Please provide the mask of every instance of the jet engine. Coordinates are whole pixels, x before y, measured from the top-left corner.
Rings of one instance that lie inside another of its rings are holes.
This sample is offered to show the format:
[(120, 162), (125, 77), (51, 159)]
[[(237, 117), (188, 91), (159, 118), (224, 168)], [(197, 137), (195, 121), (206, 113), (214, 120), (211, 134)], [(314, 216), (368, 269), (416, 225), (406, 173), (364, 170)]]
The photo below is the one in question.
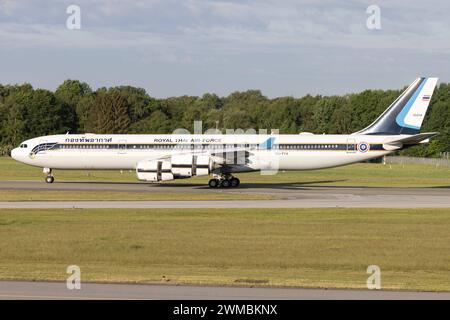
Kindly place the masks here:
[(171, 158), (172, 172), (175, 178), (185, 178), (194, 176), (205, 175), (209, 174), (212, 167), (212, 163), (209, 156), (185, 155), (173, 155)]
[(138, 162), (136, 168), (136, 173), (139, 180), (155, 182), (169, 180), (175, 179), (171, 171), (171, 165), (170, 160), (162, 159), (158, 159), (156, 160), (146, 160)]
[(144, 160), (137, 163), (136, 169), (136, 173), (139, 180), (155, 182), (183, 178), (188, 178), (194, 176), (209, 175), (213, 168), (213, 162), (209, 156), (201, 155), (172, 155), (170, 158), (164, 159)]

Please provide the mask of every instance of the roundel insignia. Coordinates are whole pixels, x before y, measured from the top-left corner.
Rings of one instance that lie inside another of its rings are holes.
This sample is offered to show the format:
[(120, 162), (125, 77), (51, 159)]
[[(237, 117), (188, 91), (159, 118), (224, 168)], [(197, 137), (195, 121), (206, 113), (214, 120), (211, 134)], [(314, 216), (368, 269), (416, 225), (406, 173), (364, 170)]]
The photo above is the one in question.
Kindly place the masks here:
[(359, 152), (365, 153), (366, 152), (370, 150), (370, 145), (368, 143), (364, 142), (359, 142), (361, 143), (358, 143), (357, 147)]

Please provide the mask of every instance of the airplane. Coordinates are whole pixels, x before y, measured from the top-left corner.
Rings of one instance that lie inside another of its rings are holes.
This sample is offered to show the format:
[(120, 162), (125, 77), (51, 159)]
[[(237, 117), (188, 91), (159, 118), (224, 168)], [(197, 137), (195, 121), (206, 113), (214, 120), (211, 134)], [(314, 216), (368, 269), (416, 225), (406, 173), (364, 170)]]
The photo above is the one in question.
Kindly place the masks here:
[(242, 172), (259, 171), (270, 174), (279, 170), (313, 170), (341, 166), (378, 158), (417, 144), (428, 143), (430, 138), (437, 136), (437, 132), (419, 133), (438, 78), (417, 78), (370, 126), (351, 134), (314, 134), (310, 133), (290, 134), (92, 134), (66, 134), (42, 136), (24, 141), (16, 148), (11, 151), (11, 157), (19, 162), (43, 168), (46, 183), (54, 183), (53, 169), (108, 170), (135, 170), (138, 180), (159, 183), (170, 180), (198, 176), (213, 175), (208, 184), (211, 188), (224, 187), (238, 187), (241, 181), (232, 174)]

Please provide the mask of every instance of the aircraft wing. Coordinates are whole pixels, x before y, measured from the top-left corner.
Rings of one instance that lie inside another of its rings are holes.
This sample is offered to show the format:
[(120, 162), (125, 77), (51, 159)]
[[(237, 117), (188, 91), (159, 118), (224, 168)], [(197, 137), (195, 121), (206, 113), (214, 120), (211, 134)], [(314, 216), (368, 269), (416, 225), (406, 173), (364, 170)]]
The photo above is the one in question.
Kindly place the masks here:
[(432, 132), (428, 133), (422, 133), (405, 137), (403, 138), (387, 141), (383, 143), (383, 148), (386, 150), (396, 150), (401, 148), (406, 145), (407, 146), (414, 145), (422, 143), (426, 143), (430, 140), (429, 139), (439, 134), (439, 133), (435, 132)]
[(253, 146), (250, 149), (248, 144), (243, 146), (236, 146), (232, 148), (202, 149), (203, 148), (188, 150), (183, 152), (169, 153), (155, 157), (147, 158), (143, 159), (136, 164), (136, 171), (139, 180), (156, 182), (159, 181), (171, 180), (175, 178), (188, 178), (193, 176), (208, 175), (216, 169), (221, 167), (231, 169), (231, 167), (242, 167), (247, 165), (251, 161), (247, 158), (256, 150), (268, 150), (272, 148), (275, 137), (271, 137), (262, 143)]

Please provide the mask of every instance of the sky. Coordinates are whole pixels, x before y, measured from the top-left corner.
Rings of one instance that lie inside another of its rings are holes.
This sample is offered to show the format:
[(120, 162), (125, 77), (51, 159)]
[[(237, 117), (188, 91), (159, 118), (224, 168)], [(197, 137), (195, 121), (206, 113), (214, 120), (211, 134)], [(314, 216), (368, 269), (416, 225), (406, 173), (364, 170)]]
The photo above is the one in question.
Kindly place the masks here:
[[(450, 82), (450, 2), (446, 0), (371, 0), (367, 1), (317, 0), (245, 0), (241, 1), (187, 0), (102, 0), (80, 1), (0, 0), (0, 84), (30, 83), (35, 87), (53, 90), (66, 79), (77, 79), (88, 83), (94, 88), (121, 85), (131, 85), (144, 88), (152, 96), (160, 98), (171, 96), (200, 95), (209, 92), (224, 96), (236, 91), (259, 89), (267, 97), (342, 94), (361, 91), (365, 89), (399, 89), (410, 83), (418, 76), (437, 76), (443, 82)], [(71, 4), (80, 7), (80, 29), (67, 29), (67, 20), (73, 21), (67, 9)], [(371, 4), (380, 8), (380, 29), (368, 29), (367, 22), (373, 14), (366, 11)]]

